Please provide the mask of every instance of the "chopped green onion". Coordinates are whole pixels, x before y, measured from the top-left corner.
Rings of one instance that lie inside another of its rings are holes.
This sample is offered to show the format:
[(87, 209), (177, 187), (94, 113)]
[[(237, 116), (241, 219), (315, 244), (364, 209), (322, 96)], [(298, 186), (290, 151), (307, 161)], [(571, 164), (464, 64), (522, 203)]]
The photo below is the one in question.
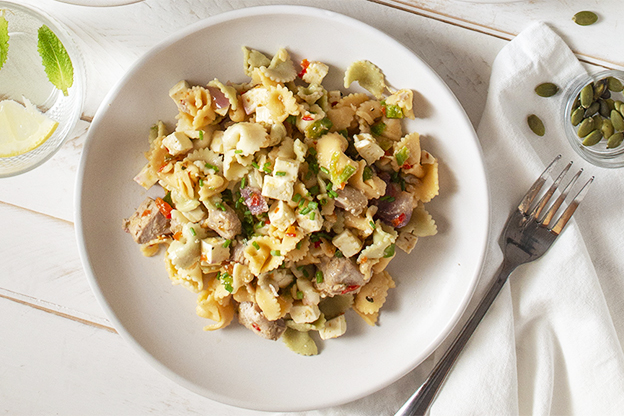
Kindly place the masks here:
[(327, 195), (329, 196), (327, 197), (334, 198), (338, 197), (338, 195), (335, 191), (331, 190), (333, 191), (328, 191)]
[(309, 202), (307, 206), (309, 208), (312, 210), (314, 210), (318, 208), (318, 203), (313, 201), (311, 202)]
[(293, 125), (295, 125), (297, 121), (297, 117), (293, 115), (289, 115), (286, 119), (287, 122)]
[(387, 104), (384, 102), (382, 102), (382, 110), (387, 118), (392, 119), (399, 119), (404, 118), (404, 115), (402, 110), (400, 106), (397, 105)]
[(301, 200), (302, 196), (298, 193), (297, 193), (292, 197), (292, 201), (297, 203), (298, 202)]
[(234, 151), (235, 154), (239, 154), (243, 153), (243, 151), (239, 149), (238, 149)]
[(370, 222), (369, 220), (369, 223), (372, 229), (375, 230), (376, 228), (376, 227), (375, 223), (371, 220)]
[(232, 241), (230, 239), (226, 239), (222, 246), (224, 248), (228, 248), (231, 244)]
[(313, 210), (308, 207), (304, 207), (306, 208), (303, 208), (300, 212), (301, 215), (305, 215), (312, 211)]
[(259, 244), (255, 241), (254, 242), (253, 240), (252, 245), (256, 250), (259, 250), (260, 248)]
[(302, 241), (300, 241), (296, 244), (296, 248), (297, 250), (301, 249), (302, 243)]
[(325, 118), (318, 120), (314, 121), (313, 123), (309, 125), (306, 131), (308, 137), (313, 138), (318, 138), (327, 133), (332, 128), (333, 124), (329, 118), (325, 116)]
[(270, 253), (273, 256), (281, 256), (281, 254), (280, 250), (271, 250)]
[(203, 140), (204, 138), (204, 134), (203, 130), (199, 130), (199, 140)]
[(205, 167), (208, 169), (214, 170), (215, 172), (219, 172), (219, 168), (209, 163), (205, 163)]
[(304, 298), (303, 297), (304, 295), (302, 291), (297, 290), (296, 293), (296, 299), (300, 300)]
[(380, 201), (390, 202), (394, 202), (395, 201), (395, 197), (389, 196), (384, 196), (380, 198)]
[(310, 213), (309, 216), (310, 220), (314, 221), (315, 217), (315, 213), (314, 211)]
[(259, 169), (260, 169), (259, 165), (255, 162), (253, 162), (251, 163), (254, 168)]
[(317, 284), (318, 283), (322, 283), (324, 280), (323, 272), (319, 270), (318, 269), (315, 275)]
[(409, 157), (410, 153), (409, 149), (405, 146), (403, 146), (399, 151), (395, 153), (395, 157), (398, 165), (399, 167), (403, 166), (403, 165)]
[(335, 254), (334, 252), (335, 257), (339, 258), (343, 258), (344, 256), (344, 255), (340, 250), (336, 250)]
[(313, 185), (315, 186), (311, 187), (309, 191), (311, 195), (318, 195), (320, 193), (320, 189), (319, 185)]
[(190, 227), (189, 229), (191, 234), (194, 236), (198, 235), (196, 233), (196, 232), (193, 227)]
[(368, 166), (365, 166), (363, 170), (362, 178), (364, 182), (365, 181), (373, 178), (373, 173), (372, 169)]
[(384, 258), (388, 258), (394, 256), (395, 252), (395, 243), (391, 244), (384, 250), (383, 256)]
[(240, 187), (241, 189), (245, 188), (246, 184), (246, 179), (247, 181), (246, 177), (244, 177), (241, 179), (241, 183)]
[(304, 276), (304, 277), (308, 278), (309, 277), (309, 273), (308, 273), (307, 269), (304, 268), (302, 271), (302, 272)]
[(287, 173), (283, 171), (277, 171), (276, 173), (275, 171), (275, 176), (286, 176)]
[(328, 175), (330, 175), (330, 171), (326, 168), (324, 167), (320, 167), (320, 170), (324, 173)]
[(203, 187), (203, 180), (201, 177), (199, 180), (199, 186), (202, 187)]
[(345, 182), (355, 173), (357, 169), (354, 166), (350, 165), (346, 165), (341, 174), (339, 175), (338, 179), (340, 184), (344, 183)]
[(377, 136), (378, 136), (382, 135), (386, 128), (386, 124), (382, 122), (377, 122), (379, 123), (373, 124), (374, 125), (370, 126), (371, 130), (371, 133)]

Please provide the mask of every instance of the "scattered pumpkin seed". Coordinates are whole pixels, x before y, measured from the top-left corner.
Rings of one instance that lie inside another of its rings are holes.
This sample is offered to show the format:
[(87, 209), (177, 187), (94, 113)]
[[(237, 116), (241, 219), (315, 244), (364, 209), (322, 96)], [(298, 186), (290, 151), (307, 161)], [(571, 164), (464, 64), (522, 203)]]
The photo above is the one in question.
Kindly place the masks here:
[(588, 11), (582, 11), (575, 14), (572, 19), (576, 24), (583, 26), (588, 26), (594, 24), (598, 20), (598, 16), (594, 12)]
[(593, 99), (594, 96), (593, 91), (593, 83), (589, 83), (591, 84), (588, 84), (584, 87), (583, 88), (580, 93), (580, 101), (581, 105), (583, 108), (587, 108), (592, 104), (594, 100)]
[(620, 131), (624, 130), (624, 119), (620, 113), (614, 109), (611, 113), (611, 121), (615, 130)]
[(607, 149), (616, 148), (621, 145), (624, 139), (624, 133), (620, 132), (616, 133), (615, 133), (609, 137), (607, 143)]
[(596, 129), (597, 130), (594, 130), (586, 136), (582, 143), (585, 146), (592, 146), (600, 142), (603, 138), (602, 133), (600, 130)]
[(612, 76), (607, 78), (607, 85), (609, 90), (615, 92), (621, 92), (624, 90), (624, 86), (620, 80)]
[(535, 87), (535, 91), (538, 96), (545, 97), (545, 98), (553, 96), (559, 91), (559, 87), (555, 84), (550, 82), (545, 82)]
[(527, 122), (529, 127), (536, 135), (540, 136), (544, 136), (545, 132), (545, 127), (542, 121), (539, 117), (534, 114), (532, 114), (527, 117)]
[(592, 118), (586, 118), (581, 122), (577, 131), (577, 134), (579, 138), (583, 138), (587, 136), (588, 134), (594, 130), (594, 119)]

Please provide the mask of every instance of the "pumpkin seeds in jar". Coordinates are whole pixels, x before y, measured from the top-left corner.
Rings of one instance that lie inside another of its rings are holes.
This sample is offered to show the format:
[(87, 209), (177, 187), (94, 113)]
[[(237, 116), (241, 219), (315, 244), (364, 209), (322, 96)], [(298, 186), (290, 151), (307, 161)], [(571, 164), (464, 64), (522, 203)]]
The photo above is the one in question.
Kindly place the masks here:
[(601, 130), (604, 138), (608, 139), (614, 134), (615, 130), (610, 119), (604, 119), (602, 123)]
[(577, 134), (579, 138), (583, 138), (587, 136), (588, 134), (594, 130), (594, 119), (592, 118), (585, 118), (581, 123), (577, 131)]
[(624, 133), (620, 132), (619, 132), (612, 135), (608, 139), (606, 148), (610, 149), (619, 147), (622, 143), (624, 139)]
[(621, 92), (624, 90), (624, 86), (620, 80), (612, 76), (607, 78), (607, 85), (609, 90), (615, 92)]
[(573, 126), (577, 126), (583, 121), (584, 117), (585, 111), (586, 110), (581, 107), (579, 107), (573, 111), (570, 118), (571, 119), (571, 123)]
[(595, 12), (587, 11), (582, 11), (575, 14), (572, 19), (576, 24), (583, 26), (588, 26), (593, 24), (597, 22), (598, 18), (598, 17)]
[(536, 86), (534, 90), (535, 90), (536, 94), (540, 96), (545, 98), (554, 96), (559, 91), (559, 87), (555, 84), (550, 82), (546, 82)]
[(527, 122), (529, 127), (536, 135), (540, 136), (544, 136), (545, 132), (545, 127), (542, 121), (539, 117), (534, 114), (532, 114), (527, 117)]
[(592, 132), (587, 135), (584, 139), (582, 143), (585, 146), (592, 146), (600, 142), (603, 138), (602, 133), (600, 130), (593, 130)]
[(624, 129), (624, 119), (618, 110), (613, 110), (611, 113), (611, 121), (615, 130), (618, 131), (623, 131)]
[(588, 84), (584, 87), (583, 88), (580, 93), (580, 101), (581, 105), (583, 108), (587, 108), (593, 103), (594, 99), (593, 83), (589, 83), (591, 84)]

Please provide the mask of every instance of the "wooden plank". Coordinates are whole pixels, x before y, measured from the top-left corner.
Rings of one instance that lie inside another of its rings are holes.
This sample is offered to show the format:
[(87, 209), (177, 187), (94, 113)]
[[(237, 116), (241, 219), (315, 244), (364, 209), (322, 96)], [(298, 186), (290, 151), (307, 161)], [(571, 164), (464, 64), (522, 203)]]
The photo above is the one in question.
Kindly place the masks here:
[[(619, 23), (624, 12), (624, 4), (618, 0), (602, 0), (598, 1), (574, 0), (544, 1), (539, 2), (529, 1), (519, 1), (496, 4), (440, 0), (370, 0), (416, 14), (504, 39), (510, 40), (534, 21), (543, 21), (549, 24), (566, 42), (582, 61), (600, 66), (619, 69), (624, 69), (624, 44), (617, 41), (614, 34), (619, 32)], [(571, 21), (574, 14), (583, 10), (590, 10), (598, 13), (599, 21), (592, 26), (582, 27)], [(605, 42), (596, 42), (595, 39), (605, 39)]]

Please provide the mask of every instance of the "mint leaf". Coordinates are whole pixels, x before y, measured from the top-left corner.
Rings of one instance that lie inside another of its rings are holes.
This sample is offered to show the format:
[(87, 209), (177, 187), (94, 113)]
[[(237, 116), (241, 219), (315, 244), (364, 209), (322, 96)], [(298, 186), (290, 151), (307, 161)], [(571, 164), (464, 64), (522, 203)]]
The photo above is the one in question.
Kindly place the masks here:
[(38, 29), (38, 50), (41, 57), (44, 68), (50, 82), (57, 88), (62, 91), (65, 96), (69, 95), (67, 90), (73, 85), (73, 66), (70, 57), (62, 43), (54, 33), (45, 24)]
[(8, 53), (9, 43), (8, 45), (9, 38), (8, 27), (8, 23), (4, 15), (4, 10), (0, 10), (0, 69), (2, 68), (7, 59)]

